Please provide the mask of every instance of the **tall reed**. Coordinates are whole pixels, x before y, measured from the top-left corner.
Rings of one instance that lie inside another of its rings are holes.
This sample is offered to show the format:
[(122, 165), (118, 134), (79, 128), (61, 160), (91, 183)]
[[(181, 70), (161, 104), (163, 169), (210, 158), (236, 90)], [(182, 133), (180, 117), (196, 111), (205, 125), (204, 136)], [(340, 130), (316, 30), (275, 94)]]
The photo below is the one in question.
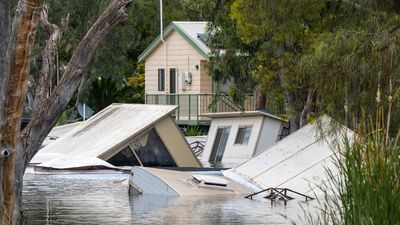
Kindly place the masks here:
[(310, 224), (325, 224), (362, 225), (393, 225), (400, 224), (400, 150), (399, 135), (394, 136), (389, 134), (390, 120), (390, 107), (386, 115), (382, 107), (377, 107), (377, 112), (373, 118), (370, 117), (357, 124), (354, 138), (350, 141), (346, 140), (344, 146), (336, 156), (335, 161), (339, 171), (339, 175), (335, 172), (329, 170), (327, 171), (330, 181), (321, 188), (325, 194), (325, 198), (320, 201), (321, 213), (317, 216), (309, 214), (306, 221)]

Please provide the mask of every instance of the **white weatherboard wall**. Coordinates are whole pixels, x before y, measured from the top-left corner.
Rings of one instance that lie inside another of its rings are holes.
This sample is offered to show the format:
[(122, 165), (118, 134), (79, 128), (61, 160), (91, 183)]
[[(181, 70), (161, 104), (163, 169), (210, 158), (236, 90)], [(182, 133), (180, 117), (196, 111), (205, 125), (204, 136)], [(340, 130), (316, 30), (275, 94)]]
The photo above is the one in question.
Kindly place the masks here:
[[(230, 127), (230, 131), (225, 150), (221, 163), (224, 164), (237, 164), (241, 162), (245, 159), (252, 157), (257, 143), (258, 136), (262, 126), (263, 120), (263, 116), (253, 116), (251, 117), (245, 117), (223, 118), (214, 118), (210, 127), (207, 140), (203, 154), (202, 161), (208, 162), (209, 160), (216, 136), (218, 128), (226, 127)], [(252, 130), (248, 144), (244, 145), (240, 145), (234, 144), (237, 134), (239, 127), (248, 126), (252, 126)]]
[[(162, 94), (170, 91), (169, 69), (173, 68), (177, 68), (177, 93), (185, 93), (189, 94), (198, 93), (211, 93), (212, 80), (208, 73), (207, 61), (205, 61), (204, 57), (194, 48), (176, 31), (172, 31), (165, 40), (167, 47), (167, 71), (166, 76), (165, 91), (158, 91), (158, 69), (164, 69), (164, 45), (160, 44), (146, 59), (145, 64), (145, 92), (148, 94)], [(192, 75), (192, 85), (187, 87), (183, 91), (182, 82), (182, 72), (190, 72)], [(198, 70), (196, 70), (196, 66), (198, 66)]]
[[(323, 140), (319, 136), (318, 126), (315, 122), (314, 124), (309, 124), (285, 138), (261, 153), (230, 170), (225, 171), (224, 175), (235, 180), (241, 180), (242, 183), (250, 184), (259, 188), (258, 190), (273, 187), (288, 188), (304, 194), (310, 194), (318, 186), (329, 179), (326, 174), (324, 168), (329, 168), (334, 172), (336, 169), (331, 158), (337, 150), (337, 144), (343, 143), (344, 134), (351, 139), (354, 133), (346, 128), (340, 127), (340, 135), (334, 138), (330, 135), (326, 135)], [(332, 120), (326, 116), (321, 119), (321, 123), (326, 130)]]

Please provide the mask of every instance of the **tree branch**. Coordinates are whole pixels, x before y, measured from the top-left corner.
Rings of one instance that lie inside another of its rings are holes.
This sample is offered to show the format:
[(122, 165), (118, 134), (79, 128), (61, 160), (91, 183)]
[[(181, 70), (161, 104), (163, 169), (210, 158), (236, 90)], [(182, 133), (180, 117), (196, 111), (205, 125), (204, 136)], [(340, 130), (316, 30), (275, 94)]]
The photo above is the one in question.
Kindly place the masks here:
[(65, 19), (62, 20), (62, 24), (61, 28), (56, 25), (49, 22), (48, 19), (47, 7), (45, 6), (41, 14), (41, 25), (50, 35), (42, 52), (42, 67), (40, 72), (35, 94), (34, 109), (36, 109), (39, 103), (43, 101), (49, 96), (50, 92), (50, 87), (53, 83), (54, 75), (56, 71), (56, 67), (55, 62), (60, 41), (63, 34), (66, 30), (69, 18), (69, 14)]
[(113, 0), (87, 33), (76, 49), (65, 71), (59, 84), (49, 98), (39, 103), (37, 108), (34, 113), (31, 122), (24, 130), (22, 134), (22, 140), (26, 150), (25, 165), (29, 162), (31, 158), (35, 155), (44, 139), (56, 123), (59, 117), (65, 109), (68, 103), (73, 96), (81, 81), (82, 76), (91, 60), (98, 46), (116, 25), (121, 23), (127, 19), (126, 8), (132, 0)]

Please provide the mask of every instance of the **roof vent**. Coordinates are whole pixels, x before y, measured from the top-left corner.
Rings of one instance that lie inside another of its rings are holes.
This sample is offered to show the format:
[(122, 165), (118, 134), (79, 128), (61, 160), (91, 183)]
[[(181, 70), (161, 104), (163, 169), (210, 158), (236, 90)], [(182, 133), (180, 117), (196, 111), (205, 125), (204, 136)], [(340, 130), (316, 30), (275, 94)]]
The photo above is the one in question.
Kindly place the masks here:
[(212, 186), (216, 186), (227, 187), (229, 183), (228, 181), (223, 178), (214, 176), (204, 175), (193, 175), (193, 181), (194, 181), (198, 184), (208, 185)]

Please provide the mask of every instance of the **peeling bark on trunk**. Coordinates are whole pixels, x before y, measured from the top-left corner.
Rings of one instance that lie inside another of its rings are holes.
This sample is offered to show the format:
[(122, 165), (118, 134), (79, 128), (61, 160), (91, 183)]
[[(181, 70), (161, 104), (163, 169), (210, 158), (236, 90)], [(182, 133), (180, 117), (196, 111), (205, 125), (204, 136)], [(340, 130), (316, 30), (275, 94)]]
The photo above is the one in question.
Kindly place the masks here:
[[(6, 92), (6, 88), (8, 81), (9, 76), (8, 75), (9, 62), (6, 57), (9, 39), (10, 31), (10, 5), (12, 0), (2, 0), (0, 3), (0, 131), (2, 130), (4, 123), (4, 108)], [(1, 132), (0, 133), (0, 143), (1, 141)], [(0, 201), (1, 203), (1, 198)]]
[(257, 86), (255, 89), (255, 95), (256, 101), (255, 110), (260, 109), (265, 109), (266, 107), (266, 95), (264, 91), (262, 90), (261, 86)]
[(307, 115), (311, 110), (314, 97), (315, 91), (316, 90), (312, 89), (308, 91), (307, 98), (300, 116), (300, 121), (299, 126), (300, 128), (306, 125), (307, 123)]
[(9, 150), (11, 154), (6, 158), (0, 157), (0, 212), (0, 224), (21, 224), (21, 211), (22, 177), (28, 163), (36, 153), (44, 139), (56, 123), (81, 82), (82, 76), (91, 60), (98, 46), (114, 27), (127, 19), (126, 7), (132, 0), (113, 0), (87, 33), (75, 51), (59, 84), (51, 95), (47, 98), (41, 98), (37, 103), (29, 125), (20, 133), (20, 123), (22, 111), (22, 104), (26, 94), (31, 51), (37, 26), (39, 22), (43, 0), (20, 0), (18, 11), (14, 20), (7, 56), (10, 61), (10, 72), (5, 74), (5, 78), (10, 80), (4, 87), (0, 86), (0, 93), (7, 93), (5, 101), (1, 99), (0, 104), (4, 103), (4, 115), (0, 115), (0, 121), (5, 118), (4, 128), (0, 130), (0, 150)]
[[(15, 224), (19, 222), (20, 209), (15, 207), (16, 201), (16, 194), (22, 190), (18, 190), (19, 183), (18, 176), (15, 176), (15, 169), (20, 163), (16, 163), (16, 153), (18, 149), (20, 130), (20, 124), (22, 113), (23, 102), (26, 94), (31, 50), (33, 46), (36, 30), (39, 20), (39, 15), (43, 2), (42, 0), (21, 0), (19, 3), (17, 13), (14, 19), (12, 32), (11, 32), (9, 44), (6, 56), (9, 64), (4, 73), (7, 80), (2, 88), (1, 92), (6, 94), (2, 100), (4, 108), (3, 116), (4, 120), (4, 124), (0, 131), (1, 135), (0, 148), (3, 157), (0, 160), (0, 180), (2, 184), (0, 192), (0, 222), (3, 224)], [(8, 152), (7, 157), (3, 152)]]
[(284, 91), (285, 98), (284, 99), (284, 104), (286, 113), (289, 114), (289, 121), (290, 133), (291, 133), (299, 129), (300, 113), (296, 111), (295, 106), (295, 102), (293, 98), (290, 94), (287, 88), (286, 83), (286, 76), (284, 73), (280, 72), (279, 74), (280, 84), (282, 88)]
[[(289, 116), (289, 124), (291, 133), (299, 129), (307, 123), (307, 115), (310, 111), (314, 97), (315, 90), (307, 90), (307, 99), (302, 95), (303, 91), (299, 89), (297, 93), (293, 93), (288, 90), (287, 78), (285, 73), (281, 72), (279, 74), (280, 85), (284, 92), (285, 98), (284, 103), (286, 112)], [(284, 46), (278, 49), (283, 59), (285, 51)]]
[(39, 103), (44, 101), (50, 93), (50, 85), (52, 85), (56, 69), (55, 60), (56, 62), (57, 53), (60, 41), (63, 34), (66, 30), (66, 27), (68, 23), (68, 16), (62, 20), (61, 28), (55, 24), (51, 24), (48, 20), (47, 10), (46, 9), (42, 11), (41, 18), (41, 24), (45, 31), (50, 35), (42, 52), (42, 67), (39, 76), (35, 93), (34, 108), (35, 109), (37, 108)]

